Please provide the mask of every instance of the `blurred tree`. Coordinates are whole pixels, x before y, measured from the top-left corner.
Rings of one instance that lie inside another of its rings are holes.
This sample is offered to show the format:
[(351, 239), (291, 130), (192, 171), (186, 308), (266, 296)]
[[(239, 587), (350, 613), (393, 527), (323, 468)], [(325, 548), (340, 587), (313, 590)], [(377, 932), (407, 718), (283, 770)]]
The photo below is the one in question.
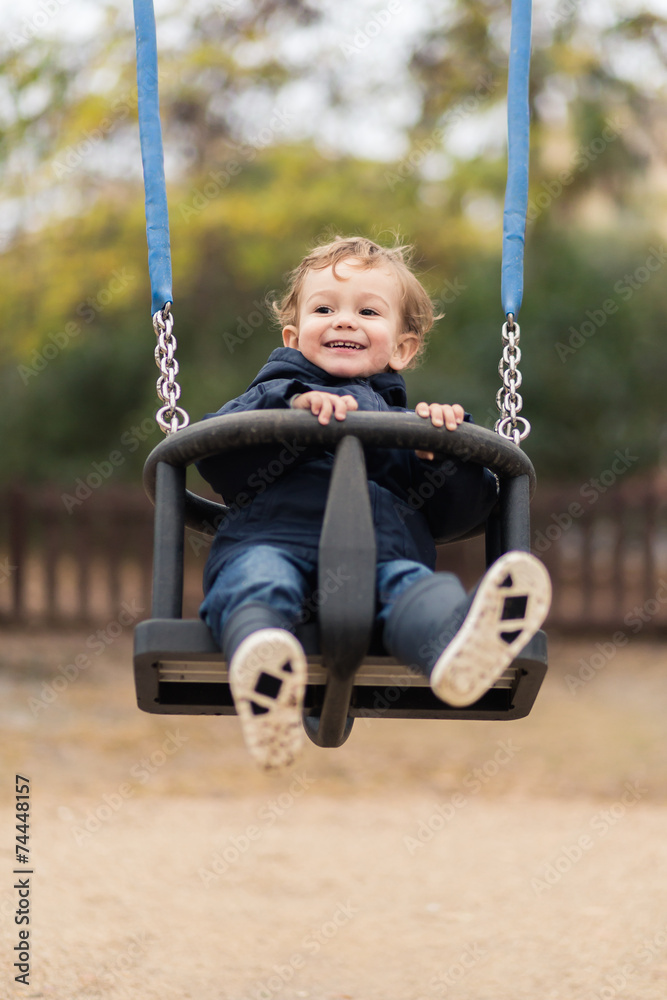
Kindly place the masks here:
[[(351, 70), (338, 45), (320, 58), (325, 6), (263, 1), (250, 8), (230, 1), (193, 16), (185, 6), (160, 19), (161, 75), (183, 402), (195, 418), (243, 390), (278, 339), (265, 299), (313, 241), (332, 232), (362, 232), (386, 240), (396, 230), (418, 247), (418, 269), (446, 317), (434, 332), (427, 363), (408, 378), (411, 399), (460, 399), (482, 424), (493, 424), (501, 320), (499, 262), (504, 166), (503, 110), (508, 38), (507, 6), (497, 0), (460, 0), (446, 11), (425, 6), (431, 17), (410, 57), (416, 111), (404, 154), (397, 162), (373, 162), (294, 140), (293, 87), (321, 75), (333, 106), (351, 99), (341, 80)], [(3, 86), (11, 96), (0, 140), (6, 231), (0, 278), (4, 315), (0, 385), (6, 404), (6, 458), (1, 475), (72, 480), (104, 457), (156, 410), (131, 30), (126, 11), (107, 4), (105, 30), (88, 49), (42, 39), (1, 56)], [(655, 163), (665, 138), (657, 109), (661, 91), (655, 80), (619, 75), (618, 61), (662, 59), (665, 22), (651, 15), (613, 19), (597, 34), (568, 0), (536, 18), (532, 93), (534, 129), (523, 329), (525, 410), (535, 429), (527, 445), (541, 476), (590, 476), (603, 469), (617, 447), (630, 447), (643, 465), (655, 462), (667, 355), (656, 343), (666, 299), (659, 226), (664, 197)], [(285, 56), (295, 31), (300, 41), (320, 39), (316, 63)], [(140, 449), (128, 450), (118, 475), (136, 476), (155, 435)]]
[[(531, 214), (534, 220), (548, 210), (552, 222), (568, 225), (581, 220), (582, 209), (593, 190), (596, 195), (595, 218), (627, 224), (627, 212), (633, 210), (640, 225), (644, 224), (645, 187), (636, 183), (664, 152), (665, 136), (661, 115), (667, 81), (664, 56), (667, 44), (667, 19), (649, 13), (625, 18), (621, 6), (591, 10), (566, 0), (535, 9), (531, 71)], [(426, 172), (438, 168), (438, 151), (446, 159), (452, 211), (479, 189), (496, 200), (496, 215), (502, 210), (501, 173), (491, 168), (505, 151), (504, 105), (506, 90), (510, 6), (499, 0), (459, 0), (453, 13), (442, 14), (412, 54), (411, 69), (422, 97), (420, 116), (411, 131), (413, 150), (426, 152), (435, 137), (435, 153), (424, 157)], [(459, 153), (459, 139), (468, 139), (466, 125), (475, 121), (477, 155), (471, 155), (469, 140)]]

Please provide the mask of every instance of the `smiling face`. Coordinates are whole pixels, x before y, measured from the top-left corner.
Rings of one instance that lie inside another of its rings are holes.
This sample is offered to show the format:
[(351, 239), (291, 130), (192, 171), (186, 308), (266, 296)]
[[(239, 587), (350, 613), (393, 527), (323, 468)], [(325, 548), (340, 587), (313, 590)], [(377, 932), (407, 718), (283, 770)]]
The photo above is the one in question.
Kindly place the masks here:
[(310, 362), (337, 377), (367, 377), (390, 368), (398, 372), (407, 366), (418, 349), (419, 339), (415, 333), (404, 329), (397, 276), (390, 267), (381, 266), (369, 268), (353, 257), (339, 262), (334, 273), (332, 266), (311, 270), (305, 275), (299, 297), (298, 326), (288, 325), (283, 330), (284, 346), (298, 349)]

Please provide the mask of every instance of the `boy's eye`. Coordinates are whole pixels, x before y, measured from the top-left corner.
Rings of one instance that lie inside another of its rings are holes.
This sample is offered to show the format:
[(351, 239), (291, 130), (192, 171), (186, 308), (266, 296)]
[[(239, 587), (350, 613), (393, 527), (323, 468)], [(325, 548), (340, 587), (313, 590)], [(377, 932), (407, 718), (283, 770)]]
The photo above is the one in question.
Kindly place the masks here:
[(323, 305), (315, 308), (315, 313), (319, 313), (326, 314), (332, 311), (328, 306)]
[(360, 312), (363, 315), (378, 315), (377, 311), (376, 310), (369, 307), (368, 307), (361, 309)]

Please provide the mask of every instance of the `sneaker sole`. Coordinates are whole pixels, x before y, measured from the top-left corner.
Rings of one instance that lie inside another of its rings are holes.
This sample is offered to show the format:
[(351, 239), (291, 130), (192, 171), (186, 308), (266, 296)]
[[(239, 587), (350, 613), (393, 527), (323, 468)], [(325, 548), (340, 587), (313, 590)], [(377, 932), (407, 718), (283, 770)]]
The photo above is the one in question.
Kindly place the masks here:
[(266, 770), (277, 770), (289, 766), (299, 754), (304, 742), (302, 711), (307, 675), (307, 664), (301, 644), (288, 632), (278, 629), (264, 629), (249, 636), (239, 645), (232, 658), (229, 669), (229, 680), (233, 698), (247, 748), (256, 761)]
[[(536, 557), (524, 552), (509, 552), (499, 558), (488, 570), (481, 583), (462, 626), (437, 660), (431, 675), (431, 687), (439, 698), (454, 707), (464, 707), (474, 704), (499, 679), (518, 653), (538, 631), (549, 610), (551, 599), (551, 582), (547, 570)], [(513, 604), (506, 605), (507, 599), (514, 599)], [(503, 617), (505, 611), (512, 616)]]

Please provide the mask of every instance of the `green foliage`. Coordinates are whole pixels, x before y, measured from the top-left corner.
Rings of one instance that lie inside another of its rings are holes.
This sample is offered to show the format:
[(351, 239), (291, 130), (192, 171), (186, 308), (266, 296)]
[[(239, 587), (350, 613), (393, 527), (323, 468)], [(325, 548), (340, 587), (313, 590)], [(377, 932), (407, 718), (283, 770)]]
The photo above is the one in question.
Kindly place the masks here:
[[(162, 64), (176, 319), (182, 402), (195, 420), (243, 390), (280, 339), (268, 302), (311, 244), (334, 233), (362, 233), (391, 242), (394, 232), (417, 247), (417, 270), (445, 317), (436, 325), (424, 365), (408, 376), (410, 400), (461, 401), (481, 425), (493, 426), (500, 350), (500, 232), (505, 163), (490, 126), (486, 149), (464, 158), (457, 150), (455, 124), (490, 111), (505, 95), (506, 10), (493, 0), (459, 0), (454, 21), (432, 25), (413, 54), (411, 68), (422, 102), (406, 156), (394, 164), (323, 153), (310, 141), (291, 141), (277, 128), (268, 143), (251, 143), (239, 110), (254, 93), (280, 105), (281, 88), (304, 72), (279, 60), (267, 40), (289, 30), (289, 16), (313, 24), (319, 16), (304, 3), (262, 3), (251, 20), (244, 15), (192, 19), (182, 45), (167, 47)], [(113, 475), (138, 479), (143, 459), (159, 435), (145, 428), (157, 407), (142, 195), (139, 175), (131, 37), (112, 9), (107, 40), (85, 55), (39, 42), (4, 59), (18, 109), (0, 137), (0, 161), (7, 195), (20, 199), (27, 219), (1, 256), (0, 278), (3, 314), (0, 384), (6, 415), (3, 478), (57, 479), (67, 487), (118, 448), (123, 458)], [(659, 342), (667, 296), (660, 232), (660, 196), (641, 197), (649, 146), (640, 136), (660, 137), (655, 118), (656, 95), (614, 75), (611, 64), (574, 18), (563, 18), (549, 36), (536, 36), (532, 93), (535, 119), (522, 331), (524, 411), (534, 427), (527, 445), (541, 478), (590, 478), (605, 469), (618, 447), (638, 456), (637, 468), (657, 462), (667, 357)], [(608, 32), (608, 43), (658, 44), (660, 25), (655, 19), (621, 21)], [(49, 111), (20, 97), (39, 80), (53, 105)], [(23, 189), (17, 157), (25, 148), (33, 170)], [(43, 191), (50, 192), (52, 212), (41, 210)], [(111, 83), (92, 86), (106, 66)], [(557, 122), (552, 109), (559, 99), (566, 110)], [(134, 429), (144, 427), (140, 448)]]

